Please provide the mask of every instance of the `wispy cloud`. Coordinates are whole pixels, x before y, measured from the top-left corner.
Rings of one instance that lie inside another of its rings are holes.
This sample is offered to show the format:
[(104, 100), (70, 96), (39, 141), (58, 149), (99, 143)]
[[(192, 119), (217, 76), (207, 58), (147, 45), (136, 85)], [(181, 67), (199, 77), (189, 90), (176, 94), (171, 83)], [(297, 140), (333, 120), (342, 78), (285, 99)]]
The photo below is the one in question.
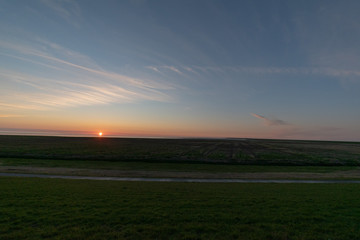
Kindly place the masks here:
[(12, 118), (25, 117), (23, 115), (19, 115), (9, 114), (0, 114), (0, 118)]
[(147, 68), (158, 73), (162, 74), (162, 73), (159, 69), (159, 67), (149, 66), (145, 67)]
[(168, 69), (172, 71), (181, 75), (184, 74), (179, 70), (180, 69), (174, 66), (162, 66), (162, 68)]
[(276, 126), (289, 125), (288, 123), (282, 120), (278, 119), (270, 119), (264, 116), (253, 113), (251, 113), (251, 115), (259, 119), (263, 120), (264, 124), (268, 126)]
[[(0, 54), (19, 60), (23, 62), (22, 66), (26, 66), (30, 64), (38, 68), (42, 68), (46, 74), (42, 74), (42, 71), (35, 75), (26, 71), (28, 67), (11, 70), (0, 68), (0, 76), (5, 84), (0, 91), (0, 108), (5, 109), (34, 109), (41, 110), (50, 109), (56, 107), (70, 107), (82, 105), (91, 105), (106, 104), (118, 102), (132, 102), (141, 100), (164, 101), (171, 101), (171, 97), (163, 91), (174, 89), (173, 85), (150, 79), (136, 78), (105, 70), (89, 57), (56, 44), (40, 39), (35, 39), (32, 45), (27, 44), (15, 43), (0, 40)], [(15, 87), (16, 83), (19, 87)]]
[[(62, 57), (57, 57), (53, 56), (47, 52), (38, 49), (31, 46), (21, 45), (0, 41), (0, 47), (1, 47), (13, 50), (21, 54), (27, 55), (38, 58), (46, 62), (47, 65), (53, 66), (56, 68), (64, 70), (64, 66), (69, 67), (73, 70), (78, 70), (83, 71), (87, 73), (94, 74), (117, 81), (127, 83), (134, 85), (138, 87), (153, 88), (153, 84), (150, 80), (146, 81), (130, 77), (116, 73), (103, 70), (99, 67), (95, 65), (96, 66), (91, 67), (81, 64), (74, 63), (74, 61), (78, 61), (87, 58), (87, 64), (89, 58), (85, 56), (70, 50), (65, 50), (65, 48), (61, 48), (55, 44), (48, 45), (49, 48), (57, 53), (62, 55)], [(65, 60), (64, 58), (67, 58), (71, 60)], [(78, 59), (80, 55), (82, 59)], [(15, 55), (14, 57), (19, 57)], [(76, 58), (73, 56), (77, 56)]]
[(66, 21), (70, 24), (76, 27), (79, 27), (80, 25), (81, 14), (81, 10), (80, 6), (75, 2), (77, 1), (59, 0), (41, 0), (42, 3), (50, 9), (54, 11), (55, 13)]
[(196, 68), (197, 67), (181, 66), (171, 66), (163, 65), (161, 66), (149, 66), (145, 67), (159, 73), (164, 73), (163, 71), (165, 70), (169, 70), (173, 72), (177, 73), (180, 75), (185, 75), (190, 73), (199, 75), (199, 72), (195, 70)]
[(260, 74), (267, 74), (275, 75), (279, 74), (284, 75), (315, 75), (337, 77), (349, 77), (351, 76), (360, 77), (360, 72), (356, 69), (349, 69), (326, 67), (259, 67), (237, 66), (203, 66), (195, 65), (193, 66), (155, 66), (147, 67), (155, 71), (160, 72), (160, 69), (168, 69), (180, 74), (193, 73), (193, 74), (212, 73), (237, 73)]
[(99, 83), (94, 80), (88, 79), (83, 83), (78, 83), (70, 81), (64, 81), (48, 78), (41, 78), (36, 76), (20, 74), (16, 72), (7, 72), (4, 70), (0, 69), (0, 76), (7, 80), (31, 87), (33, 90), (29, 92), (21, 92), (10, 90), (0, 98), (0, 107), (14, 109), (14, 108), (23, 109), (45, 110), (58, 107), (70, 107), (82, 105), (92, 105), (107, 104), (117, 102), (133, 102), (139, 100), (170, 101), (170, 97), (160, 91), (153, 89), (147, 89), (135, 88), (131, 90), (130, 87), (128, 89), (114, 84), (101, 82)]
[(283, 67), (285, 68), (279, 67), (226, 67), (217, 70), (220, 71), (224, 69), (240, 72), (244, 72), (256, 74), (280, 74), (303, 75), (320, 75), (340, 77), (343, 76), (360, 76), (360, 71), (356, 70), (352, 70), (324, 67)]
[(198, 74), (198, 72), (196, 72), (193, 68), (185, 66), (183, 68), (187, 71), (193, 73)]

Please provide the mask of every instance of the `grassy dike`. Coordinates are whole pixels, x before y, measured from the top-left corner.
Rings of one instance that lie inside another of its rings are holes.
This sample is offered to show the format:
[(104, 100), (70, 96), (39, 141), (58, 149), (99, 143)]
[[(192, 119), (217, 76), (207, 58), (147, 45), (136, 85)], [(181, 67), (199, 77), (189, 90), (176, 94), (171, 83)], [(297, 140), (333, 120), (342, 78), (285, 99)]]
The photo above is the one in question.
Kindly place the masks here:
[(13, 178), (3, 177), (0, 180), (0, 239), (360, 239), (360, 185), (352, 184), (231, 184), (122, 182), (78, 180)]

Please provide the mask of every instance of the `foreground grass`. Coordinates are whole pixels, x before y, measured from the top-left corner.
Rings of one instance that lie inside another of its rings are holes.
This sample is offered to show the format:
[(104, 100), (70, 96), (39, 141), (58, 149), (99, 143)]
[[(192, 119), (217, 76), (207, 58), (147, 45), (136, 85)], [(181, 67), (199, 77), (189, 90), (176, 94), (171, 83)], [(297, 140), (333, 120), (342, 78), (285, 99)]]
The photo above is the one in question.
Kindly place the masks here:
[(360, 239), (360, 186), (356, 184), (216, 184), (194, 183), (156, 183), (48, 179), (0, 178), (0, 239)]
[(224, 164), (216, 163), (217, 164), (209, 163), (193, 163), (163, 162), (158, 163), (154, 162), (124, 161), (112, 161), (80, 160), (68, 160), (46, 159), (35, 159), (13, 158), (0, 158), (0, 166), (20, 166), (43, 167), (56, 167), (73, 168), (96, 169), (127, 170), (140, 171), (165, 171), (190, 172), (219, 173), (223, 172), (240, 173), (248, 172), (250, 173), (273, 172), (297, 172), (320, 173), (329, 173), (339, 171), (346, 171), (360, 169), (356, 166), (292, 166), (252, 165)]

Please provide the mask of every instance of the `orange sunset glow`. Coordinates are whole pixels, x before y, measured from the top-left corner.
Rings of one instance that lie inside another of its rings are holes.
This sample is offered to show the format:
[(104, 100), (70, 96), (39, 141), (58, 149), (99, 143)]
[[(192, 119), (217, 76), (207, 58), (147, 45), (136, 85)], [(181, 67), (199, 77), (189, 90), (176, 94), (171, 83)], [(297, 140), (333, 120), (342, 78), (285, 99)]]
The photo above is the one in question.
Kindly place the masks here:
[[(349, 0), (353, 5), (338, 0), (326, 5), (323, 1), (312, 1), (302, 4), (292, 1), (286, 4), (270, 1), (233, 1), (207, 0), (186, 4), (182, 1), (108, 1), (89, 4), (85, 1), (64, 1), (56, 0), (10, 1), (0, 3), (0, 135), (30, 135), (110, 137), (149, 137), (178, 138), (189, 137), (299, 139), (360, 141), (360, 113), (357, 109), (360, 102), (360, 56), (358, 44), (360, 29), (355, 23), (360, 22), (360, 16), (357, 12), (359, 1)], [(106, 134), (100, 134), (99, 126)]]

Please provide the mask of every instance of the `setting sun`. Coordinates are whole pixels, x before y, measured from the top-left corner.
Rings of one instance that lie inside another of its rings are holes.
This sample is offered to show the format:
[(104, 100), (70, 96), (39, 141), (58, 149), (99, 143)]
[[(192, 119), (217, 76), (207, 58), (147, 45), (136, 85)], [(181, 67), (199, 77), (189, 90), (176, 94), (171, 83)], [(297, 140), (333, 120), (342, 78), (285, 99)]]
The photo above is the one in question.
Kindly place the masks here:
[(101, 137), (103, 134), (104, 133), (100, 132), (97, 134)]

